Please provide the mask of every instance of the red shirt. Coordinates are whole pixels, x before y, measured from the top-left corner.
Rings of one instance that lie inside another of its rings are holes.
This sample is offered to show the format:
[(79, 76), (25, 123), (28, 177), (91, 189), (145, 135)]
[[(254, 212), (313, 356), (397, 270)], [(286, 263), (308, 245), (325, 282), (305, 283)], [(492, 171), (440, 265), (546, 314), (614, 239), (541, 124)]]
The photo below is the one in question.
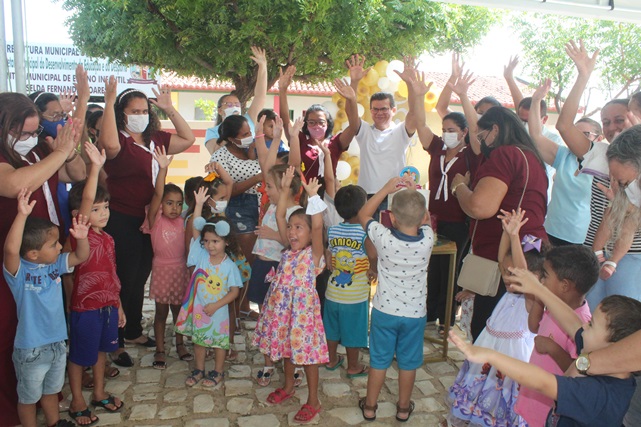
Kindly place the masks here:
[[(137, 217), (145, 217), (145, 206), (149, 204), (153, 196), (155, 184), (152, 173), (152, 155), (148, 148), (135, 144), (134, 139), (119, 131), (119, 141), (121, 149), (117, 156), (110, 160), (107, 160), (104, 167), (107, 174), (107, 184), (110, 195), (110, 208), (120, 213)], [(163, 131), (157, 131), (151, 137), (156, 147), (163, 146), (168, 150), (171, 134)]]
[[(110, 306), (119, 307), (120, 281), (116, 273), (116, 266), (115, 247), (113, 238), (103, 230), (100, 234), (90, 228), (88, 235), (90, 254), (88, 259), (75, 267), (74, 284), (71, 302), (71, 310), (78, 312), (94, 310)], [(70, 240), (73, 251), (77, 246), (77, 240), (70, 234)]]
[[(306, 180), (317, 177), (319, 172), (319, 167), (324, 168), (324, 165), (319, 164), (317, 151), (309, 146), (312, 139), (301, 131), (299, 135), (301, 158), (303, 165), (303, 173)], [(337, 163), (341, 154), (345, 151), (342, 147), (340, 140), (341, 133), (334, 135), (330, 138), (328, 147), (331, 155), (334, 175), (336, 172)]]
[[(517, 208), (525, 185), (527, 173), (526, 162), (518, 148), (512, 145), (498, 147), (492, 151), (489, 159), (483, 158), (480, 164), (471, 188), (475, 187), (480, 180), (487, 177), (493, 177), (502, 181), (508, 186), (508, 190), (500, 205), (500, 209), (510, 211)], [(529, 168), (529, 179), (521, 207), (525, 211), (528, 222), (521, 227), (520, 238), (527, 234), (547, 240), (547, 236), (543, 225), (547, 209), (547, 192), (548, 182), (545, 168), (531, 151), (523, 149)], [(473, 253), (491, 260), (497, 261), (499, 244), (502, 233), (502, 226), (500, 221), (496, 216), (497, 212), (487, 219), (478, 221), (478, 226), (473, 241)], [(470, 225), (470, 237), (472, 234), (477, 220), (471, 220)]]
[[(451, 193), (451, 182), (457, 174), (465, 175), (469, 171), (473, 177), (477, 169), (480, 156), (476, 156), (470, 146), (466, 146), (455, 155), (450, 161), (456, 159), (447, 170), (448, 162), (444, 162), (444, 167), (447, 171), (447, 186), (441, 189), (441, 193), (438, 201), (436, 197), (443, 175), (441, 171), (441, 157), (446, 155), (446, 148), (441, 137), (434, 135), (431, 143), (427, 151), (430, 155), (428, 183), (430, 192), (429, 208), (430, 212), (436, 215), (438, 221), (453, 222), (464, 222), (467, 217), (457, 200)], [(445, 201), (445, 193), (447, 193), (447, 201)]]

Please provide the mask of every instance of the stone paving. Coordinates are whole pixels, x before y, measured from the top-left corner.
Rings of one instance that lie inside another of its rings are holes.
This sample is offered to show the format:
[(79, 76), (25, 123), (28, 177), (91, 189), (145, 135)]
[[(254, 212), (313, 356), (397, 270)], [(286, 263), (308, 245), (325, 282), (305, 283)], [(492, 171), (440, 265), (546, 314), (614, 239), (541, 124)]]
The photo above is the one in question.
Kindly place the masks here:
[[(224, 386), (212, 391), (199, 385), (189, 389), (184, 382), (194, 363), (179, 361), (174, 346), (168, 354), (167, 369), (160, 371), (152, 367), (154, 350), (138, 346), (128, 346), (127, 350), (135, 361), (133, 368), (120, 368), (121, 375), (106, 382), (107, 391), (123, 399), (125, 406), (120, 413), (109, 413), (99, 408), (95, 413), (100, 419), (98, 426), (175, 426), (198, 427), (270, 427), (299, 425), (292, 418), (307, 397), (306, 382), (297, 389), (295, 397), (282, 405), (272, 406), (266, 402), (267, 395), (280, 384), (283, 376), (282, 367), (278, 366), (271, 385), (262, 389), (253, 379), (257, 371), (263, 366), (263, 356), (250, 345), (255, 322), (242, 321), (242, 335), (235, 337), (235, 347), (239, 353), (236, 361), (226, 364), (226, 377)], [(397, 381), (398, 373), (394, 364), (387, 372), (387, 379), (380, 395), (376, 422), (365, 423), (357, 406), (358, 398), (365, 395), (367, 378), (347, 379), (345, 369), (330, 371), (320, 367), (320, 398), (324, 409), (311, 424), (333, 426), (366, 424), (373, 427), (382, 425), (399, 424), (395, 419), (395, 405), (398, 388)], [(448, 361), (427, 364), (418, 370), (412, 398), (417, 406), (406, 426), (438, 426), (447, 410), (444, 400), (447, 390), (454, 380), (464, 356), (456, 350), (450, 350)], [(146, 299), (144, 310), (146, 333), (153, 332), (153, 302)], [(437, 355), (441, 348), (425, 340), (424, 354)], [(426, 336), (436, 334), (435, 328), (427, 326)], [(213, 361), (207, 361), (206, 370), (213, 370)], [(362, 351), (363, 362), (367, 363), (369, 355)], [(70, 393), (67, 384), (63, 392), (66, 396)], [(88, 402), (91, 391), (85, 391)], [(345, 350), (339, 347), (339, 353)]]

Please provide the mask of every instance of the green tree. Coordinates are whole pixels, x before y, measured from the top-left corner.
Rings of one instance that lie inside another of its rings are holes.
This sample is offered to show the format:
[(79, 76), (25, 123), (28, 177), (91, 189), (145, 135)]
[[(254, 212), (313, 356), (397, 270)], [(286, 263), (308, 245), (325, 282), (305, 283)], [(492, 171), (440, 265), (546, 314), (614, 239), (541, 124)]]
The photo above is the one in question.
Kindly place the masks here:
[(266, 49), (270, 68), (268, 73), (270, 87), (278, 77), (278, 66), (297, 65), (297, 78), (309, 81), (325, 80), (344, 74), (344, 61), (353, 53), (365, 54), (370, 61), (397, 58), (404, 54), (417, 55), (427, 50), (431, 52), (461, 51), (476, 44), (496, 21), (498, 15), (483, 8), (455, 5), (423, 0), (137, 0), (62, 0), (64, 7), (72, 13), (68, 23), (73, 41), (87, 55), (103, 57), (126, 64), (148, 65), (172, 70), (182, 75), (193, 75), (207, 79), (230, 79), (236, 87), (235, 93), (243, 103), (251, 97), (255, 85), (257, 68), (249, 58), (251, 44)]

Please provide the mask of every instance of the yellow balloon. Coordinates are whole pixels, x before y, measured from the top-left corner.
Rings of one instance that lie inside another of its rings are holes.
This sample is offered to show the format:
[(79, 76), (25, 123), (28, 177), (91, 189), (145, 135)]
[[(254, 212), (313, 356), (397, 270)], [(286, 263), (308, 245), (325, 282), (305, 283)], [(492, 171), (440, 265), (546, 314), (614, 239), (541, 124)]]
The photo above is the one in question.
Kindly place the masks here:
[[(369, 107), (369, 105), (368, 104), (365, 108), (365, 110), (363, 116), (361, 117), (362, 119), (363, 120), (369, 123), (373, 123), (373, 119), (371, 115), (371, 111)], [(365, 104), (364, 105), (365, 107)]]
[[(335, 119), (334, 122), (333, 134), (336, 134), (342, 131), (342, 126), (344, 122), (345, 121), (341, 120)], [(340, 110), (339, 111), (340, 113)]]
[[(341, 122), (341, 126), (345, 120), (347, 120), (347, 116), (345, 110), (343, 109), (341, 109), (336, 113), (335, 122)], [(335, 124), (335, 128), (337, 127), (336, 124)]]
[(361, 81), (358, 86), (357, 89), (357, 95), (364, 96), (369, 96), (370, 92), (369, 90), (369, 86), (364, 84), (360, 84), (363, 82)]
[(359, 167), (360, 163), (360, 158), (357, 156), (351, 156), (346, 160), (348, 164), (349, 163), (352, 168), (352, 171), (355, 167)]
[(370, 96), (378, 92), (380, 92), (380, 89), (377, 84), (373, 84), (375, 85), (369, 86), (369, 92)]
[(438, 97), (437, 97), (436, 93), (430, 91), (426, 93), (425, 98), (425, 103), (437, 102)]
[(345, 98), (343, 97), (338, 93), (334, 93), (332, 96), (332, 102), (336, 103), (334, 104), (338, 103), (339, 100), (343, 100), (344, 103)]
[(339, 156), (339, 160), (346, 161), (350, 156), (350, 154), (346, 151), (340, 154), (342, 155)]
[(379, 77), (379, 75), (377, 71), (373, 68), (371, 68), (367, 74), (362, 80), (367, 86), (377, 85)]
[(405, 120), (407, 114), (405, 110), (398, 110), (396, 114), (394, 115), (393, 119), (402, 121)]
[(403, 81), (399, 81), (397, 92), (401, 97), (406, 98), (408, 97), (408, 89), (407, 84)]
[(357, 103), (361, 104), (366, 105), (369, 103), (369, 90), (367, 95), (363, 95), (357, 94)]
[(357, 184), (357, 181), (352, 180), (351, 176), (346, 179), (341, 181), (341, 184), (342, 186), (355, 185)]
[(340, 98), (336, 103), (336, 104), (339, 109), (340, 110), (344, 110), (346, 102), (345, 98)]
[(432, 111), (435, 107), (437, 102), (435, 99), (433, 102), (426, 102), (424, 103), (425, 111), (428, 112)]
[(386, 71), (387, 67), (389, 64), (389, 62), (384, 60), (380, 60), (375, 64), (373, 69), (374, 69), (378, 72), (379, 78), (382, 77), (386, 77)]
[(355, 181), (356, 182), (358, 182), (359, 172), (360, 174), (360, 166), (354, 166), (353, 165), (351, 174), (349, 178)]

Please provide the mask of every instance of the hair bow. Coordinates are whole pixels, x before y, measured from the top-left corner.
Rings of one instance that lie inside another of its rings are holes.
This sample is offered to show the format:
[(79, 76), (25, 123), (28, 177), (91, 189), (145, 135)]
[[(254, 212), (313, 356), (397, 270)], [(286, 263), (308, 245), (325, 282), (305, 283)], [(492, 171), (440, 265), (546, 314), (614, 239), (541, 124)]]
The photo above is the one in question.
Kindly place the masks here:
[(521, 243), (523, 248), (523, 252), (527, 252), (534, 249), (538, 252), (542, 252), (541, 251), (542, 240), (541, 239), (529, 234), (528, 234), (523, 237), (523, 238)]
[(215, 179), (220, 177), (219, 176), (215, 171), (211, 171), (207, 176), (203, 178), (203, 181), (207, 182), (211, 182), (215, 180)]
[(230, 232), (230, 226), (228, 222), (224, 220), (216, 222), (217, 223), (207, 222), (203, 217), (199, 217), (194, 219), (193, 223), (193, 227), (198, 231), (202, 231), (205, 226), (209, 225), (213, 226), (217, 235), (221, 237), (226, 237)]

